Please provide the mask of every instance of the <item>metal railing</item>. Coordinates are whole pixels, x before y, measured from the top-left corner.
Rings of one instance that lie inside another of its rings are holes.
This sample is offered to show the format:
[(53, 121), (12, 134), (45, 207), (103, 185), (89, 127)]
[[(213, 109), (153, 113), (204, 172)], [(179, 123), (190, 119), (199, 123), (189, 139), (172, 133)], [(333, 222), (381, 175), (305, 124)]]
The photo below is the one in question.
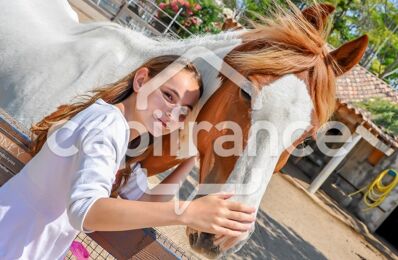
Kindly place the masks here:
[(119, 10), (124, 1), (125, 0), (87, 0), (93, 3), (99, 7), (103, 10), (114, 16)]
[[(159, 7), (154, 0), (83, 0), (94, 5), (109, 16), (111, 20), (129, 27), (135, 30), (140, 31), (148, 35), (153, 35), (157, 36), (166, 35), (176, 38), (181, 38), (174, 29), (181, 30), (189, 35), (193, 35), (187, 28), (177, 21), (178, 17), (180, 16), (183, 9), (179, 9), (177, 13), (173, 16), (171, 16)], [(163, 17), (165, 17), (168, 21), (163, 20), (158, 18), (158, 14)]]

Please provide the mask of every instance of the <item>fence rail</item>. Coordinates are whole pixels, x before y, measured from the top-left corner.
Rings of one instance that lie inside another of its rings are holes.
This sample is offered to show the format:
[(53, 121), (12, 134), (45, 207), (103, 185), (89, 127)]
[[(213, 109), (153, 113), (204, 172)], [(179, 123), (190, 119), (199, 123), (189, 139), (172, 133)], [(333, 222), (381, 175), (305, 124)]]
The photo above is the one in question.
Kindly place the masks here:
[[(155, 1), (151, 0), (83, 0), (106, 15), (110, 20), (129, 27), (134, 30), (140, 31), (147, 35), (158, 36), (166, 35), (173, 38), (182, 38), (176, 33), (175, 28), (182, 30), (189, 35), (193, 34), (184, 26), (178, 22), (178, 17), (181, 15), (182, 9), (178, 10), (175, 16), (171, 16), (159, 7)], [(167, 18), (167, 21), (159, 19), (159, 14), (163, 17)]]

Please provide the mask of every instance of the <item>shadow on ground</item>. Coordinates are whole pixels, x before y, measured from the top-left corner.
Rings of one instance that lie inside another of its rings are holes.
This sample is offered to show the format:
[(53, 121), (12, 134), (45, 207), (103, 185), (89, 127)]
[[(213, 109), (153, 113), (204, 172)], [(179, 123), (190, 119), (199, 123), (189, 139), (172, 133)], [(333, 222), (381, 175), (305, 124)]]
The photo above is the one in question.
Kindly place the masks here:
[[(309, 259), (324, 260), (328, 259), (320, 252), (291, 229), (282, 225), (269, 216), (267, 213), (260, 209), (258, 210), (255, 232), (252, 234), (251, 238), (240, 251), (232, 255), (228, 256), (228, 259), (265, 259), (298, 260)], [(180, 199), (186, 199), (193, 190), (195, 185), (186, 180), (180, 190)], [(190, 174), (193, 179), (198, 179), (198, 174), (197, 169), (194, 169)]]
[(227, 258), (230, 259), (286, 259), (290, 260), (299, 259), (314, 259), (318, 260), (327, 259), (325, 256), (309, 243), (288, 227), (286, 227), (276, 221), (260, 209), (258, 212), (255, 231), (251, 238), (241, 250)]

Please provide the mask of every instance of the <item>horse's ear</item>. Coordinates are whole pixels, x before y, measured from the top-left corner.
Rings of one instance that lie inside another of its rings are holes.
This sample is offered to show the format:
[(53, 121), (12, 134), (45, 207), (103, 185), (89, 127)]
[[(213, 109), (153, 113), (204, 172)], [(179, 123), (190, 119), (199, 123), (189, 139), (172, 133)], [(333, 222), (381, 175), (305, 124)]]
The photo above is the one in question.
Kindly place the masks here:
[(334, 70), (337, 77), (343, 74), (348, 71), (357, 64), (358, 64), (366, 50), (368, 43), (368, 35), (364, 35), (352, 41), (346, 43), (330, 53), (331, 56), (340, 67)]
[(328, 16), (332, 13), (334, 12), (335, 8), (333, 5), (327, 4), (318, 4), (307, 8), (302, 11), (302, 14), (306, 19), (308, 21), (319, 31), (323, 31), (324, 28), (327, 22)]

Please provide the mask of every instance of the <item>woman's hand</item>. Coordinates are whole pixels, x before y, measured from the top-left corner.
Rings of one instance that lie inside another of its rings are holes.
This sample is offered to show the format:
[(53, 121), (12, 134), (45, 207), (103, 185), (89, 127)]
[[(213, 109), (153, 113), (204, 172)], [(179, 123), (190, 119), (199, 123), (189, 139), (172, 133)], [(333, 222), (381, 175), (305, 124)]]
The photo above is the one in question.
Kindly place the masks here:
[(212, 195), (208, 195), (192, 201), (191, 203), (181, 216), (181, 222), (190, 227), (199, 231), (204, 232), (234, 237), (241, 235), (250, 229), (255, 219), (253, 213), (255, 212), (255, 208), (244, 205), (238, 202), (226, 200), (234, 194), (214, 194)]

